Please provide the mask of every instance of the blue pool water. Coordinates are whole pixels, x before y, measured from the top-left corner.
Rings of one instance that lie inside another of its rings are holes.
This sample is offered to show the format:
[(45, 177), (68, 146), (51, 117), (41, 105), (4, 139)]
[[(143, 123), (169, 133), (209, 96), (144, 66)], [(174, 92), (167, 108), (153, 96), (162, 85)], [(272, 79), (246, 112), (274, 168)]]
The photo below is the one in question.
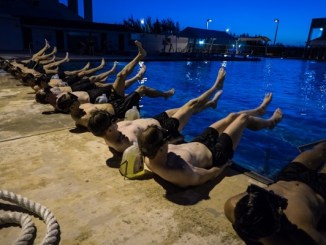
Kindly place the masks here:
[[(284, 118), (273, 130), (264, 130), (257, 132), (246, 130), (235, 153), (233, 160), (240, 166), (269, 178), (273, 179), (280, 169), (296, 156), (299, 152), (297, 146), (326, 138), (325, 124), (326, 120), (326, 62), (278, 59), (265, 58), (260, 61), (229, 61), (226, 68), (227, 74), (222, 95), (216, 109), (208, 109), (193, 117), (182, 132), (188, 140), (200, 133), (207, 126), (231, 112), (254, 108), (261, 103), (266, 92), (273, 92), (273, 99), (267, 110), (266, 117), (270, 117), (272, 113), (278, 106), (283, 110)], [(145, 85), (162, 90), (167, 90), (173, 87), (176, 91), (175, 95), (167, 100), (160, 98), (156, 99), (142, 98), (141, 117), (150, 117), (167, 109), (181, 106), (188, 100), (197, 96), (210, 87), (216, 79), (217, 72), (221, 65), (221, 61), (195, 62), (184, 61), (172, 62), (152, 62), (145, 62), (147, 68)], [(127, 62), (120, 62), (118, 67), (119, 71)], [(140, 84), (136, 84), (126, 92), (131, 91)], [(112, 83), (114, 76), (107, 80)], [(107, 69), (113, 64), (108, 62)]]

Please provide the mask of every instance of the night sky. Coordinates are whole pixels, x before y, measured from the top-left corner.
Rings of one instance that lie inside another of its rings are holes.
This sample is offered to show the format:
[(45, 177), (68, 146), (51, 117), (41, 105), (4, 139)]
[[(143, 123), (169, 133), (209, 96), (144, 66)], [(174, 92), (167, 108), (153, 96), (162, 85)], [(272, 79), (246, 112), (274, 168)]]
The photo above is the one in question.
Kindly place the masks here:
[[(115, 24), (122, 24), (123, 20), (130, 18), (139, 19), (151, 17), (153, 22), (156, 20), (171, 19), (175, 22), (179, 22), (181, 30), (186, 27), (206, 28), (206, 19), (213, 19), (208, 25), (209, 29), (224, 31), (229, 28), (230, 32), (238, 35), (246, 33), (252, 36), (258, 35), (267, 36), (273, 41), (276, 29), (275, 19), (279, 19), (279, 24), (276, 44), (280, 43), (287, 45), (304, 46), (307, 39), (312, 18), (326, 18), (326, 0), (300, 1), (296, 0), (275, 0), (267, 1), (257, 0), (243, 1), (235, 0), (221, 1), (217, 0), (199, 1), (192, 0), (182, 1), (175, 0), (155, 1), (151, 0), (135, 1), (126, 0), (122, 1), (93, 0), (93, 18), (94, 22)], [(83, 11), (82, 0), (79, 0), (80, 15), (83, 16)], [(60, 0), (61, 3), (67, 4), (67, 0)]]

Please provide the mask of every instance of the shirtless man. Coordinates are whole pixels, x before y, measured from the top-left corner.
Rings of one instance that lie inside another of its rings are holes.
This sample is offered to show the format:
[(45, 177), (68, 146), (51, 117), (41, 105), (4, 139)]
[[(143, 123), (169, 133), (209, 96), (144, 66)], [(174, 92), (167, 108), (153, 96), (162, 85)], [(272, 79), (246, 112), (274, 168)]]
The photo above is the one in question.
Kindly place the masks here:
[(320, 228), (322, 218), (325, 218), (326, 210), (326, 142), (322, 142), (314, 146), (312, 149), (304, 151), (294, 158), (292, 162), (281, 171), (276, 180), (276, 182), (264, 188), (253, 185), (248, 187), (247, 192), (239, 194), (228, 199), (225, 205), (225, 214), (233, 226), (238, 235), (248, 244), (326, 244), (326, 231)]
[[(151, 98), (160, 97), (169, 98), (174, 92), (174, 90), (171, 90), (164, 92), (147, 87), (142, 85), (143, 86), (138, 87), (134, 92), (129, 95), (126, 95), (124, 99), (111, 102), (112, 103), (95, 103), (97, 104), (89, 103), (81, 103), (78, 97), (72, 93), (68, 95), (73, 99), (67, 102), (68, 103), (70, 113), (72, 118), (75, 122), (77, 126), (88, 127), (88, 123), (90, 118), (96, 111), (100, 111), (110, 113), (108, 114), (113, 115), (119, 120), (123, 120), (125, 116), (126, 111), (134, 106), (139, 107), (139, 98), (144, 96), (153, 97)], [(138, 72), (134, 77), (128, 80), (129, 81), (136, 79), (141, 79)], [(136, 92), (141, 96), (133, 96)], [(58, 105), (60, 104), (60, 100), (58, 100)], [(143, 69), (139, 72), (142, 73)]]
[[(58, 87), (60, 79), (54, 79), (55, 81), (51, 83), (51, 80), (48, 84), (45, 80), (36, 81), (42, 89), (37, 90), (35, 97), (36, 101), (43, 104), (51, 104), (56, 110), (61, 110), (57, 108), (57, 102), (58, 98), (67, 93), (71, 93), (76, 90), (76, 97), (79, 93), (83, 95), (86, 94), (87, 95), (93, 91), (99, 94), (105, 93), (106, 89), (110, 91), (109, 85), (102, 82), (111, 74), (115, 72), (116, 62), (111, 69), (100, 74), (88, 77), (84, 77), (78, 81), (73, 82), (69, 87), (67, 84), (61, 84), (63, 85)], [(89, 96), (84, 96), (80, 96), (81, 103), (85, 103), (89, 102)], [(56, 86), (51, 86), (51, 84), (54, 85)]]
[[(81, 83), (82, 80), (87, 80), (94, 83), (98, 81), (101, 81), (109, 75), (114, 73), (116, 68), (116, 61), (113, 66), (109, 71), (96, 75), (90, 76), (103, 68), (105, 64), (105, 61), (102, 57), (101, 63), (97, 67), (91, 68), (89, 62), (82, 68), (77, 70), (61, 71), (54, 75), (50, 77), (49, 75), (44, 74), (39, 77), (30, 76), (24, 80), (24, 84), (29, 86), (36, 92), (43, 89), (48, 86), (54, 87), (64, 87), (71, 86), (76, 83)], [(70, 91), (64, 88), (63, 91)], [(71, 91), (73, 90), (72, 87)]]
[[(209, 107), (215, 108), (218, 99), (223, 91), (218, 91), (218, 89), (222, 88), (226, 73), (224, 68), (221, 68), (218, 73), (216, 80), (211, 88), (198, 97), (190, 100), (181, 107), (165, 111), (152, 118), (143, 118), (130, 121), (123, 121), (115, 122), (117, 118), (114, 115), (107, 112), (98, 111), (93, 114), (89, 121), (88, 128), (95, 136), (103, 137), (107, 145), (117, 153), (122, 153), (137, 140), (137, 134), (141, 131), (145, 129), (150, 125), (157, 125), (169, 130), (173, 135), (173, 139), (170, 139), (170, 142), (183, 141), (183, 137), (180, 133), (193, 114), (197, 113)], [(212, 100), (209, 99), (215, 93), (216, 93)]]
[(144, 157), (144, 162), (150, 170), (169, 182), (181, 187), (194, 186), (202, 184), (221, 175), (224, 169), (230, 164), (229, 160), (232, 159), (235, 150), (241, 138), (243, 131), (247, 128), (255, 131), (267, 128), (273, 128), (282, 118), (282, 112), (278, 107), (269, 119), (263, 119), (256, 116), (264, 114), (265, 110), (271, 99), (271, 94), (267, 94), (262, 104), (255, 109), (233, 113), (209, 126), (203, 133), (188, 143), (174, 145), (167, 143), (171, 133), (156, 125), (149, 127), (138, 135), (137, 139), (140, 152)]

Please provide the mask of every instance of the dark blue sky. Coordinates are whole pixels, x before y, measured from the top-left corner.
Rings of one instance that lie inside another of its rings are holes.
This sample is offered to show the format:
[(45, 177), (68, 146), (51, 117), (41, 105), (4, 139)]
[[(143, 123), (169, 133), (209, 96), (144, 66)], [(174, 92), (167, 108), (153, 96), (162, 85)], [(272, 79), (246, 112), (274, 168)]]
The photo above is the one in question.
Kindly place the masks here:
[[(306, 42), (312, 18), (326, 18), (326, 0), (272, 0), (268, 1), (260, 0), (241, 1), (237, 0), (227, 0), (223, 1), (215, 0), (189, 0), (185, 1), (179, 0), (167, 0), (163, 1), (147, 0), (134, 1), (129, 0), (117, 1), (97, 0), (93, 0), (93, 16), (94, 22), (117, 24), (122, 24), (123, 20), (133, 17), (135, 19), (139, 19), (151, 17), (154, 22), (157, 19), (161, 20), (169, 18), (180, 24), (180, 28), (191, 27), (206, 28), (206, 21), (208, 18), (213, 20), (209, 24), (209, 29), (220, 30), (225, 30), (229, 28), (231, 32), (237, 35), (247, 33), (252, 36), (257, 35), (261, 35), (269, 37), (273, 43), (276, 28), (276, 24), (273, 19), (279, 19), (279, 25), (277, 39), (276, 43), (282, 43), (286, 45), (290, 45), (303, 46)], [(80, 10), (80, 15), (83, 16), (82, 0), (79, 0)], [(67, 4), (67, 0), (60, 0), (61, 3)]]

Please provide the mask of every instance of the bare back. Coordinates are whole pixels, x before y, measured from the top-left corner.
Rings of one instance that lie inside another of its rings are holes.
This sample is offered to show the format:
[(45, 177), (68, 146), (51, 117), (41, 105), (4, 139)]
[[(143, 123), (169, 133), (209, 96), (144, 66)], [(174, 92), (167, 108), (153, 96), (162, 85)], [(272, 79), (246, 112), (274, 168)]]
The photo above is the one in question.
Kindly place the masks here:
[(150, 125), (156, 125), (160, 126), (159, 122), (157, 120), (150, 118), (146, 119), (142, 118), (141, 119), (137, 119), (132, 121), (121, 121), (116, 124), (111, 126), (112, 127), (117, 127), (113, 129), (105, 136), (105, 141), (107, 145), (113, 148), (117, 151), (122, 153), (130, 146), (135, 142), (137, 141), (137, 136), (139, 132), (145, 129)]

